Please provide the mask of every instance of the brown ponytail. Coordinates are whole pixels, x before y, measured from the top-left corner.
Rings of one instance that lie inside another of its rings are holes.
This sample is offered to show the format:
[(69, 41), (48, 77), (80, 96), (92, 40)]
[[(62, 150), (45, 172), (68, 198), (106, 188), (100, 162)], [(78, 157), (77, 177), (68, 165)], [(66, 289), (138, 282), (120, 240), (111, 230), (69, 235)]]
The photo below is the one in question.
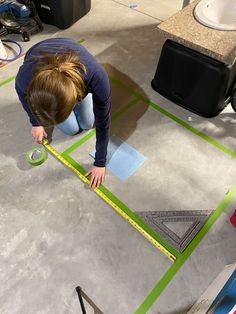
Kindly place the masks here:
[(27, 93), (27, 98), (29, 106), (33, 114), (41, 126), (50, 126), (58, 124), (65, 121), (74, 108), (75, 104), (83, 99), (85, 95), (85, 84), (83, 78), (84, 74), (86, 74), (86, 68), (79, 60), (78, 54), (72, 50), (65, 53), (53, 55), (43, 54), (39, 60)]

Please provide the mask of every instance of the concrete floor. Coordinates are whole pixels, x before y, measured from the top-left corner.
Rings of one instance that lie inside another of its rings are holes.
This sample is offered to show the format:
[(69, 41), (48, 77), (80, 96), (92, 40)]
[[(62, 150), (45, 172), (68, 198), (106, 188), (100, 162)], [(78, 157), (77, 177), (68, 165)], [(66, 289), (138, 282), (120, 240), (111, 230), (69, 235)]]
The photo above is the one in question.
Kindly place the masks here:
[[(68, 314), (80, 313), (79, 303), (74, 289), (79, 284), (105, 314), (129, 314), (134, 313), (171, 265), (171, 261), (154, 247), (112, 209), (81, 183), (76, 176), (51, 157), (41, 167), (31, 168), (25, 163), (24, 155), (33, 145), (30, 135), (30, 127), (25, 114), (18, 103), (13, 82), (1, 86), (0, 121), (1, 130), (0, 137), (0, 281), (0, 314)], [(235, 183), (235, 159), (216, 148), (150, 107), (144, 102), (139, 102), (112, 124), (112, 131), (147, 157), (147, 162), (131, 177), (124, 184), (108, 172), (106, 186), (133, 210), (188, 210), (215, 209)], [(52, 36), (85, 39), (84, 45), (104, 66), (111, 75), (119, 79), (136, 91), (234, 151), (236, 150), (235, 127), (235, 114), (229, 106), (215, 119), (204, 119), (180, 108), (153, 91), (150, 86), (157, 64), (163, 41), (156, 29), (157, 24), (182, 8), (182, 0), (151, 0), (131, 2), (126, 0), (97, 0), (92, 2), (92, 11), (66, 31), (61, 31), (51, 26), (46, 26), (44, 32), (33, 37), (31, 41), (24, 45), (24, 51), (35, 42)], [(154, 314), (184, 314), (205, 290), (225, 265), (235, 262), (236, 250), (235, 231), (228, 221), (236, 205), (234, 199), (148, 312)], [(92, 139), (70, 154), (86, 168), (92, 161), (88, 154), (93, 149), (94, 143)], [(132, 99), (132, 95), (112, 83), (113, 112)], [(82, 137), (84, 133), (70, 139), (56, 130), (53, 135), (53, 146), (61, 152)], [(16, 73), (22, 59), (0, 69), (0, 83)], [(136, 11), (129, 8), (130, 4), (138, 4)]]

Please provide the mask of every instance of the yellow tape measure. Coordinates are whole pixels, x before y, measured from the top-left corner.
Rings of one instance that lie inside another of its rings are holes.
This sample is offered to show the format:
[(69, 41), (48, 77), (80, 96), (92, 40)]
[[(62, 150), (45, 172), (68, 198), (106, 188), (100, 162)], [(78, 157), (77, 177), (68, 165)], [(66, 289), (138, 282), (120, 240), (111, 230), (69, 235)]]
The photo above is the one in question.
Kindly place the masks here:
[[(98, 195), (108, 204), (115, 210), (124, 218), (134, 227), (148, 240), (157, 248), (170, 259), (175, 262), (176, 258), (172, 253), (171, 253), (163, 246), (156, 240), (154, 239), (139, 225), (128, 215), (117, 205), (110, 199), (98, 188), (92, 190)], [(82, 181), (88, 185), (90, 184), (90, 181), (82, 174), (72, 165), (63, 157), (50, 145), (49, 144), (47, 140), (43, 140), (43, 144), (46, 149), (63, 164), (75, 173)]]

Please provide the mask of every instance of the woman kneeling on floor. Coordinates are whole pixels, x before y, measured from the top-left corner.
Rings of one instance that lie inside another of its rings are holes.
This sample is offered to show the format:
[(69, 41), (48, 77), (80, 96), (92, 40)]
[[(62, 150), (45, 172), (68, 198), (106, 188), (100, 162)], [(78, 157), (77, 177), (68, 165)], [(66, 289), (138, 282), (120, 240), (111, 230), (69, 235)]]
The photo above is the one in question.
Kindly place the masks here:
[(95, 122), (96, 132), (96, 151), (94, 164), (87, 173), (86, 176), (91, 175), (90, 183), (93, 188), (99, 187), (105, 180), (105, 167), (109, 134), (110, 118), (110, 89), (108, 76), (104, 70), (90, 53), (83, 46), (68, 38), (54, 38), (40, 42), (29, 49), (25, 57), (24, 62), (17, 74), (15, 87), (20, 100), (29, 117), (32, 127), (32, 132), (33, 139), (39, 144), (47, 135), (45, 128), (56, 126), (59, 130), (68, 135), (74, 135), (84, 130), (92, 128)]

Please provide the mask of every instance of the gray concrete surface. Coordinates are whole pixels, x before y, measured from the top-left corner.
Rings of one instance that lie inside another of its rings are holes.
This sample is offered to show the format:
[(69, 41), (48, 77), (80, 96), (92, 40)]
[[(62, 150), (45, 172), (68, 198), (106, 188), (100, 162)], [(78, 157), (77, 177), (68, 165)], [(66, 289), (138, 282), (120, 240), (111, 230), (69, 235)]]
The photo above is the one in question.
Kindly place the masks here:
[[(51, 157), (41, 167), (31, 168), (24, 162), (24, 153), (34, 146), (30, 136), (30, 127), (25, 114), (18, 103), (13, 82), (1, 86), (0, 119), (0, 283), (0, 314), (68, 314), (81, 313), (74, 289), (79, 284), (105, 314), (133, 314), (172, 263), (156, 249), (125, 221), (57, 161)], [(154, 207), (164, 210), (183, 209), (203, 209), (215, 208), (235, 182), (235, 160), (141, 103), (132, 112), (132, 119), (128, 113), (116, 121), (116, 131), (129, 143), (154, 162), (147, 164), (123, 185), (108, 173), (107, 186), (131, 207), (137, 208), (141, 205), (149, 208)], [(232, 149), (236, 150), (235, 129), (235, 114), (229, 106), (217, 117), (209, 120), (197, 116), (175, 105), (154, 92), (150, 87), (164, 39), (157, 32), (156, 25), (182, 7), (182, 1), (161, 1), (138, 2), (137, 10), (130, 9), (128, 1), (97, 0), (92, 2), (92, 11), (66, 31), (60, 31), (53, 27), (46, 26), (44, 33), (37, 35), (25, 46), (24, 50), (37, 41), (53, 36), (66, 36), (76, 39), (85, 38), (85, 46), (113, 76), (121, 78), (124, 82), (162, 107)], [(154, 314), (184, 314), (204, 291), (226, 264), (234, 262), (236, 257), (235, 232), (228, 220), (236, 205), (233, 201), (150, 310)], [(69, 138), (55, 131), (53, 135), (53, 144), (59, 151), (63, 151), (84, 134)], [(113, 99), (113, 111), (132, 98), (127, 94), (112, 85)], [(0, 69), (0, 83), (16, 73), (22, 59)], [(80, 157), (85, 166), (89, 164), (88, 149), (80, 150)]]

